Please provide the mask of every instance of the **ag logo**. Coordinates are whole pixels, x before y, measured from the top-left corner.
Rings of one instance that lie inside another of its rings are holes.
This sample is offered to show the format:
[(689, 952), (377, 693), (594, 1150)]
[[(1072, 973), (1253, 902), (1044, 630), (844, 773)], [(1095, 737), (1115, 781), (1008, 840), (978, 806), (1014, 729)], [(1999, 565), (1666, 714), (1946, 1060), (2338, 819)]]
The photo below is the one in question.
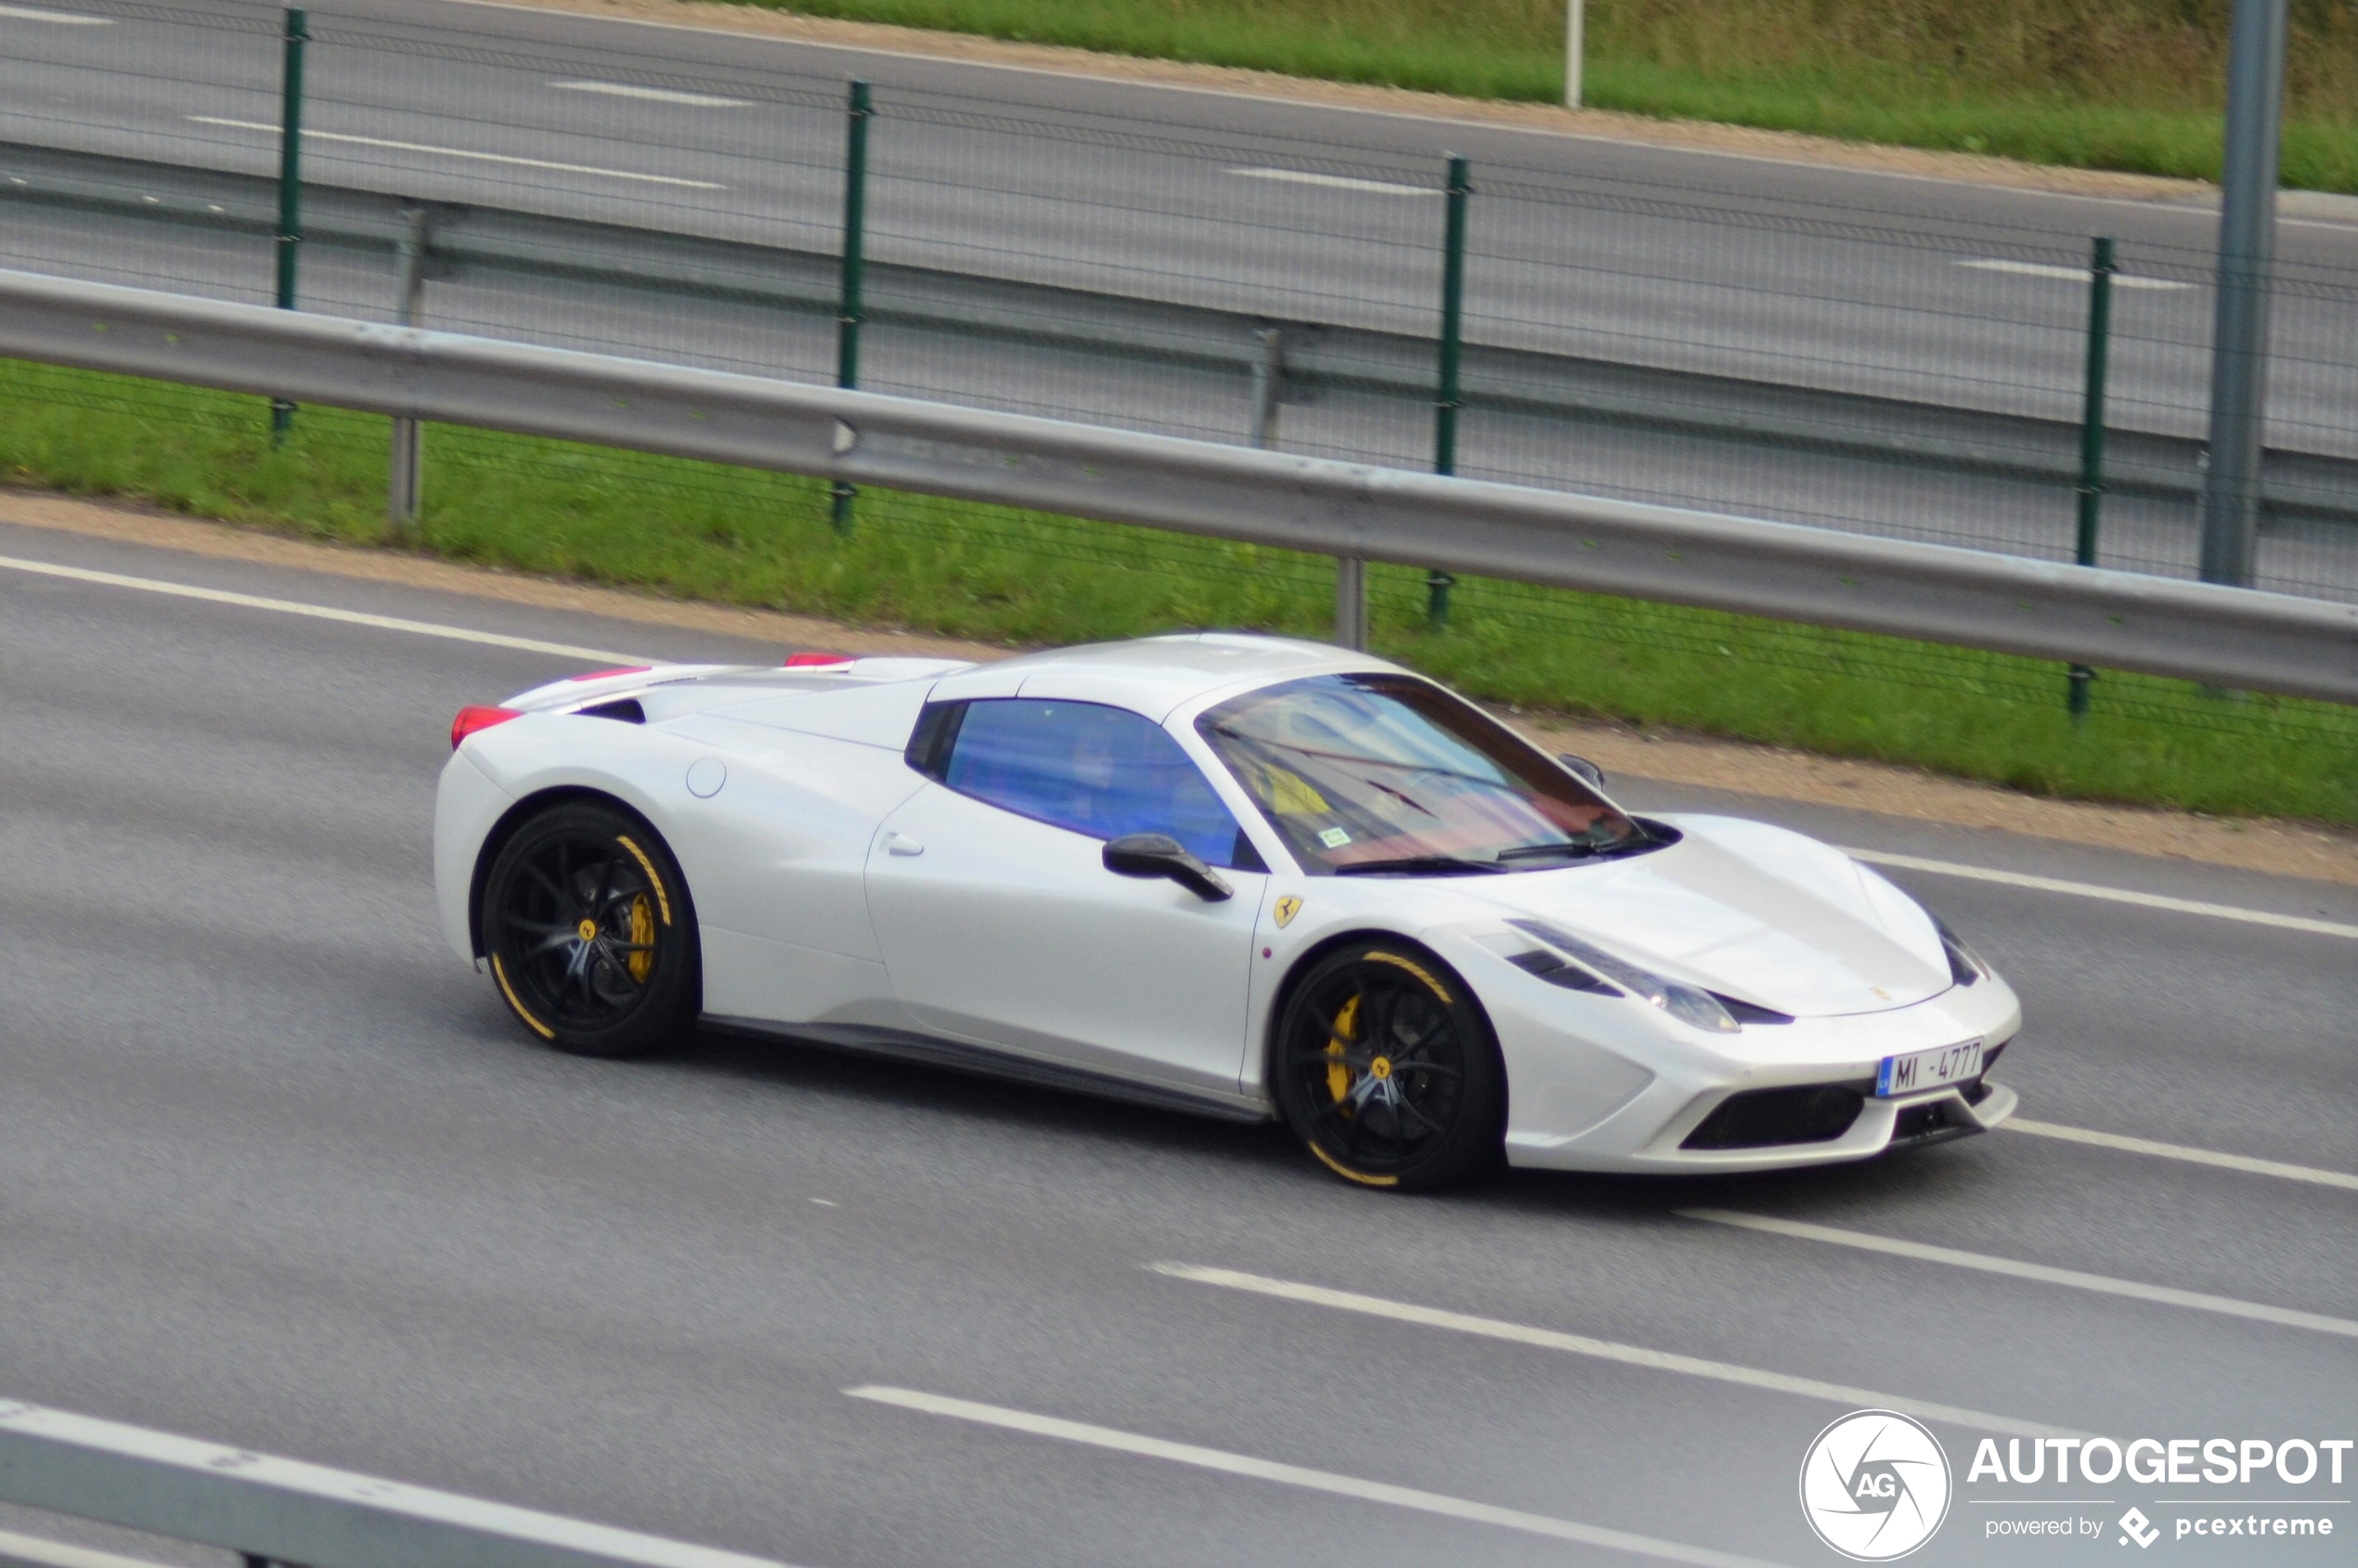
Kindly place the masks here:
[(1302, 909), (1302, 901), (1299, 897), (1289, 895), (1276, 899), (1274, 907), (1274, 916), (1278, 928), (1288, 927)]
[(1933, 1536), (1945, 1518), (1951, 1499), (1951, 1473), (1943, 1449), (1925, 1427), (1894, 1411), (1860, 1411), (1836, 1420), (1819, 1434), (1806, 1455), (1800, 1476), (1800, 1496), (1805, 1515), (1820, 1539), (1841, 1555), (1861, 1562), (1885, 1562), (1908, 1555)]

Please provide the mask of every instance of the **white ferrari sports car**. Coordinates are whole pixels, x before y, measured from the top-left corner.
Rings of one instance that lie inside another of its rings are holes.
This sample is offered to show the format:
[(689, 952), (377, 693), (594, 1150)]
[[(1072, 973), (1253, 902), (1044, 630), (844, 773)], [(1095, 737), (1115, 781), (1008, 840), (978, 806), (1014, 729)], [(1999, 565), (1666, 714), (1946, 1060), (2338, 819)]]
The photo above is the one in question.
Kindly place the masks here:
[(1802, 835), (1720, 815), (1634, 816), (1613, 805), (1592, 766), (1546, 755), (1480, 708), (1400, 667), (1318, 643), (1210, 632), (1067, 649), (986, 664), (797, 654), (782, 667), (679, 666), (590, 673), (459, 714), (437, 801), (435, 876), (445, 932), (537, 1038), (602, 1056), (642, 1052), (703, 1020), (1252, 1120), (1281, 1118), (1333, 1173), (1373, 1187), (1432, 1187), (1495, 1163), (1582, 1171), (1730, 1172), (1853, 1160), (1995, 1126), (2017, 1102), (1987, 1076), (2021, 1020), (2012, 990), (1952, 933), (1877, 873)]

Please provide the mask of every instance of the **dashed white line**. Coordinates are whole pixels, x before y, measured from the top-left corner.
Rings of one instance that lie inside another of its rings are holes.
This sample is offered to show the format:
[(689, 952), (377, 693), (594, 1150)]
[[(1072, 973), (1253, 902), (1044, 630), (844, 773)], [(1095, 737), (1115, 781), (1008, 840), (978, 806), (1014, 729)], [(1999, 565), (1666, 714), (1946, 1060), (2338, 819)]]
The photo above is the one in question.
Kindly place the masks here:
[(748, 107), (748, 100), (706, 94), (591, 80), (550, 81), (548, 86), (557, 89), (704, 108), (727, 108)]
[(117, 19), (80, 13), (61, 12), (32, 7), (0, 5), (0, 18), (27, 20), (71, 26), (115, 26)]
[[(1961, 260), (1954, 265), (1967, 268), (2016, 275), (2085, 282), (2092, 277), (2089, 268), (1993, 258)], [(2125, 289), (2158, 291), (2181, 291), (2195, 288), (2192, 282), (2116, 272), (2113, 276), (2114, 287)]]
[(2358, 1191), (2358, 1174), (2277, 1161), (2015, 1117), (2001, 1124), (2003, 1130), (2105, 1148), (2283, 1179)]
[(891, 1386), (867, 1385), (843, 1390), (848, 1396), (919, 1412), (1341, 1497), (1701, 1568), (1768, 1568), (1758, 1559), (1383, 1483), (991, 1405)]
[[(477, 162), (481, 162), (706, 190), (726, 190), (727, 186), (714, 182), (397, 140), (305, 129), (303, 134), (303, 141), (357, 145)], [(280, 127), (275, 123), (202, 115), (188, 115), (188, 122), (230, 128), (279, 134)]]
[(1716, 1224), (2105, 1294), (2168, 1304), (2275, 1325), (2358, 1339), (2358, 1321), (1957, 1250), (1817, 1225), (1716, 1209), (1699, 1208), (1676, 1211), (1682, 1217)]
[(652, 662), (631, 654), (481, 631), (398, 617), (377, 615), (0, 555), (0, 568), (25, 573), (317, 619), (611, 665), (643, 664)]
[(2231, 906), (1869, 849), (1846, 848), (1842, 852), (1868, 863), (2149, 908), (2358, 940), (2358, 925)]
[(1514, 1323), (1220, 1268), (1160, 1262), (1148, 1265), (1155, 1273), (1187, 1281), (1622, 1364), (1831, 1402), (1850, 1409), (1883, 1408), (1979, 1430), (2041, 1438), (2088, 1436), (2067, 1429), (1937, 1403)]
[(1437, 188), (1369, 179), (1267, 167), (1238, 167), (1225, 170), (1230, 175), (1391, 196), (1425, 197), (1442, 194)]

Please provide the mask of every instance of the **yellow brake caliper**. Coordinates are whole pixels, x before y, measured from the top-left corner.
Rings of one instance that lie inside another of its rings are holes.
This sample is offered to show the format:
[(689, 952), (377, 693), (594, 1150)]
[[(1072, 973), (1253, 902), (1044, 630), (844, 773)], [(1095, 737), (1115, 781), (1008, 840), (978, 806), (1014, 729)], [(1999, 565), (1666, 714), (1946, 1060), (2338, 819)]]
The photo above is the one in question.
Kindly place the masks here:
[(638, 950), (628, 955), (627, 965), (634, 980), (643, 984), (651, 971), (654, 955), (652, 949), (655, 932), (654, 916), (649, 899), (642, 893), (634, 897), (630, 906), (630, 941)]
[(1359, 998), (1355, 994), (1336, 1017), (1325, 1056), (1330, 1059), (1327, 1071), (1328, 1085), (1334, 1099), (1339, 1103), (1344, 1099), (1354, 1082), (1354, 1072), (1343, 1060), (1346, 1041), (1354, 1030)]

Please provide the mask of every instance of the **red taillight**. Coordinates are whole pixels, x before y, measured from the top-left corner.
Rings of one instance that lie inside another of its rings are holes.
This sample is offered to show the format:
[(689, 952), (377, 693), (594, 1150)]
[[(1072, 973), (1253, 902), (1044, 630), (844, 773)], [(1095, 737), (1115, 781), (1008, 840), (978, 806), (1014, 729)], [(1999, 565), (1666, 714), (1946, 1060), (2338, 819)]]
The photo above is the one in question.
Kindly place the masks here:
[(654, 667), (641, 666), (621, 667), (590, 672), (567, 678), (569, 682), (579, 683), (612, 678), (650, 672)]
[(469, 735), (524, 716), (524, 711), (501, 706), (469, 706), (461, 708), (453, 720), (450, 734), (451, 745), (454, 751)]
[(789, 668), (843, 666), (854, 663), (854, 656), (843, 654), (821, 652), (797, 652), (788, 655), (784, 662), (784, 667)]

